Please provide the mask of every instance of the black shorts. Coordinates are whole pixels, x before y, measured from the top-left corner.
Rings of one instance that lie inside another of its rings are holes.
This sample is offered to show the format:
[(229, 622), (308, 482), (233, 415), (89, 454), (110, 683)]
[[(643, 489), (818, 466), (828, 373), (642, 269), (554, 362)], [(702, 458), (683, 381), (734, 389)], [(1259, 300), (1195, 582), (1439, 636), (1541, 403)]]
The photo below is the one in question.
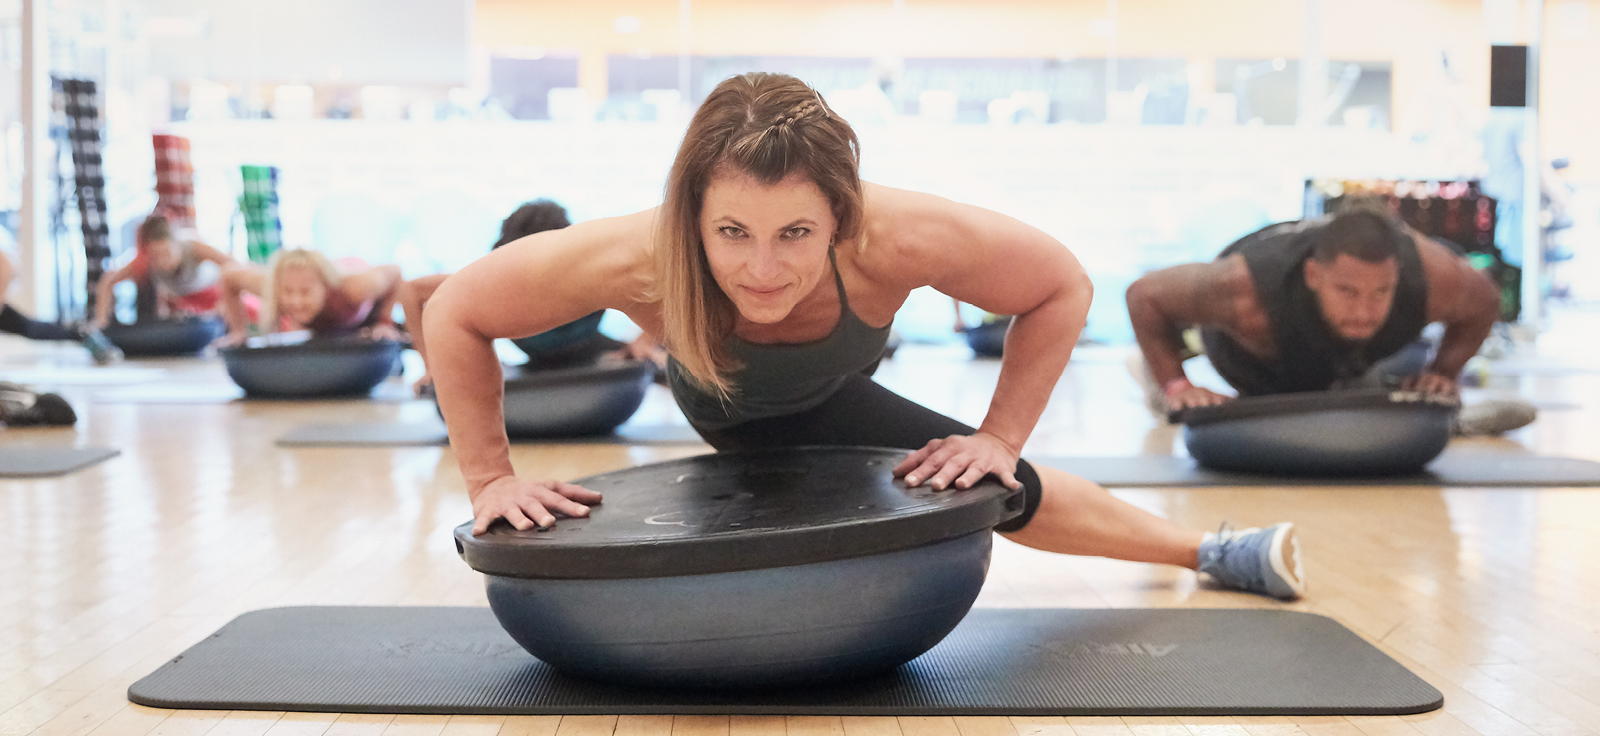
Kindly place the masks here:
[[(930, 440), (976, 433), (976, 429), (905, 399), (862, 375), (849, 375), (841, 388), (819, 406), (797, 414), (749, 421), (721, 430), (696, 429), (706, 442), (719, 451), (732, 451), (810, 445), (863, 446), (893, 447), (914, 450), (923, 448)], [(1018, 460), (1014, 476), (1024, 485), (1025, 505), (1023, 514), (996, 527), (996, 531), (1013, 532), (1023, 528), (1038, 509), (1042, 495), (1041, 482), (1034, 468), (1026, 461)]]

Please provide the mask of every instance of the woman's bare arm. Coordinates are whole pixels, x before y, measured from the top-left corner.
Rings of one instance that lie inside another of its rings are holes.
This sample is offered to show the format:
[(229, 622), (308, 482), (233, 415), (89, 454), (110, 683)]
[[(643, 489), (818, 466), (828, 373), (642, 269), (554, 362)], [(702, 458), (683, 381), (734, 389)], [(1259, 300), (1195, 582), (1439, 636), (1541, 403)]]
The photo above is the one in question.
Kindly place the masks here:
[[(243, 341), (247, 333), (248, 323), (248, 313), (243, 303), (243, 294), (247, 292), (260, 296), (265, 288), (267, 280), (265, 274), (251, 266), (241, 265), (224, 271), (220, 279), (221, 298), (220, 302), (221, 310), (229, 332), (220, 340), (226, 344), (234, 344)], [(269, 325), (269, 329), (276, 328), (276, 325)]]
[(435, 274), (404, 282), (397, 288), (397, 298), (402, 308), (407, 329), (411, 337), (411, 346), (423, 359), (426, 373), (427, 359), (422, 315), (424, 306), (449, 274)]
[(230, 255), (199, 241), (195, 241), (190, 244), (198, 260), (214, 262), (223, 270), (240, 267), (240, 263)]
[(652, 233), (653, 211), (597, 221), (533, 235), (495, 250), (444, 281), (433, 294), (422, 316), (439, 404), (447, 421), (451, 443), (473, 502), (476, 533), (481, 533), (498, 517), (521, 529), (554, 524), (553, 511), (573, 516), (587, 514), (586, 503), (597, 503), (599, 495), (570, 484), (519, 480), (511, 467), (502, 411), (503, 376), (491, 344), (494, 338), (534, 335), (606, 307), (634, 311), (651, 285), (648, 244)]
[(1012, 470), (1067, 363), (1085, 324), (1093, 287), (1079, 262), (1064, 245), (1037, 229), (998, 213), (922, 194), (873, 187), (869, 203), (887, 213), (869, 241), (864, 261), (889, 280), (900, 280), (902, 289), (928, 285), (950, 296), (996, 314), (1015, 315), (1006, 338), (1000, 376), (990, 408), (975, 437), (998, 442), (1004, 453), (979, 445), (983, 439), (951, 437), (916, 452), (899, 469), (913, 486), (924, 480), (939, 488), (954, 483), (966, 488), (990, 471), (1013, 483)]
[(109, 273), (103, 274), (96, 286), (96, 302), (92, 325), (96, 329), (103, 329), (109, 325), (112, 310), (115, 305), (114, 287), (120, 282), (134, 278), (135, 267), (132, 262)]

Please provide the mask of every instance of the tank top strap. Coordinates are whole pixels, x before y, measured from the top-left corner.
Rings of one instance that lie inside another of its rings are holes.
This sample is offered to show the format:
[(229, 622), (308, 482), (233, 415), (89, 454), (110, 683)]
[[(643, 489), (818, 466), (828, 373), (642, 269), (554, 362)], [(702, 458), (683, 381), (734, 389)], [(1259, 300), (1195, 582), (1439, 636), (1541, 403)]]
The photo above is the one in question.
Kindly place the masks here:
[(851, 312), (848, 301), (848, 297), (837, 262), (836, 251), (835, 246), (830, 246), (828, 252), (830, 263), (834, 272), (834, 278), (836, 285), (836, 289), (840, 300), (842, 312)]

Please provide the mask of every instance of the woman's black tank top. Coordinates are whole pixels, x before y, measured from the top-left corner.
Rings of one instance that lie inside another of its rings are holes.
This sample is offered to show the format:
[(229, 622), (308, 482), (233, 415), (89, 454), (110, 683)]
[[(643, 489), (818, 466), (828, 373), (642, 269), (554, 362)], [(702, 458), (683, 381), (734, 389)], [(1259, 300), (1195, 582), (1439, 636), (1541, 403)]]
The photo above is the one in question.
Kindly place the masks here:
[(812, 342), (797, 344), (759, 344), (730, 335), (725, 345), (742, 366), (732, 377), (735, 391), (725, 400), (698, 388), (678, 361), (668, 358), (668, 383), (680, 408), (696, 428), (719, 431), (749, 420), (796, 414), (818, 406), (837, 390), (848, 375), (865, 370), (881, 358), (891, 328), (867, 326), (851, 309), (833, 250), (829, 254), (841, 306), (840, 319), (830, 335)]

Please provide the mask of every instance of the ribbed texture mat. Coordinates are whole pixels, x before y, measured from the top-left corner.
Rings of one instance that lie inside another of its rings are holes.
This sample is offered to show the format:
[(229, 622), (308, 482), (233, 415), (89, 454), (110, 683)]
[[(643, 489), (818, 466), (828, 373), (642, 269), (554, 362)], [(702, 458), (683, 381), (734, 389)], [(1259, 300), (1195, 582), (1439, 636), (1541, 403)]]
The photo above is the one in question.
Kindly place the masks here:
[(1440, 692), (1332, 619), (1311, 614), (1257, 609), (975, 609), (941, 645), (893, 673), (823, 688), (734, 693), (706, 693), (633, 689), (565, 677), (527, 654), (509, 638), (487, 608), (302, 607), (264, 610), (243, 615), (130, 688), (130, 701), (160, 708), (273, 710), (370, 713), (481, 714), (1146, 715), (1215, 714), (1406, 714), (1441, 707)]
[(95, 465), (120, 454), (120, 450), (96, 447), (80, 448), (24, 446), (0, 447), (0, 478), (14, 478), (47, 477), (63, 475)]
[(1345, 486), (1500, 487), (1577, 487), (1600, 486), (1600, 463), (1581, 459), (1500, 453), (1446, 453), (1429, 464), (1422, 473), (1399, 476), (1346, 477), (1265, 475), (1213, 470), (1200, 467), (1191, 458), (1164, 456), (1095, 457), (1044, 456), (1028, 458), (1032, 463), (1057, 468), (1078, 475), (1105, 487), (1188, 487), (1288, 485)]

